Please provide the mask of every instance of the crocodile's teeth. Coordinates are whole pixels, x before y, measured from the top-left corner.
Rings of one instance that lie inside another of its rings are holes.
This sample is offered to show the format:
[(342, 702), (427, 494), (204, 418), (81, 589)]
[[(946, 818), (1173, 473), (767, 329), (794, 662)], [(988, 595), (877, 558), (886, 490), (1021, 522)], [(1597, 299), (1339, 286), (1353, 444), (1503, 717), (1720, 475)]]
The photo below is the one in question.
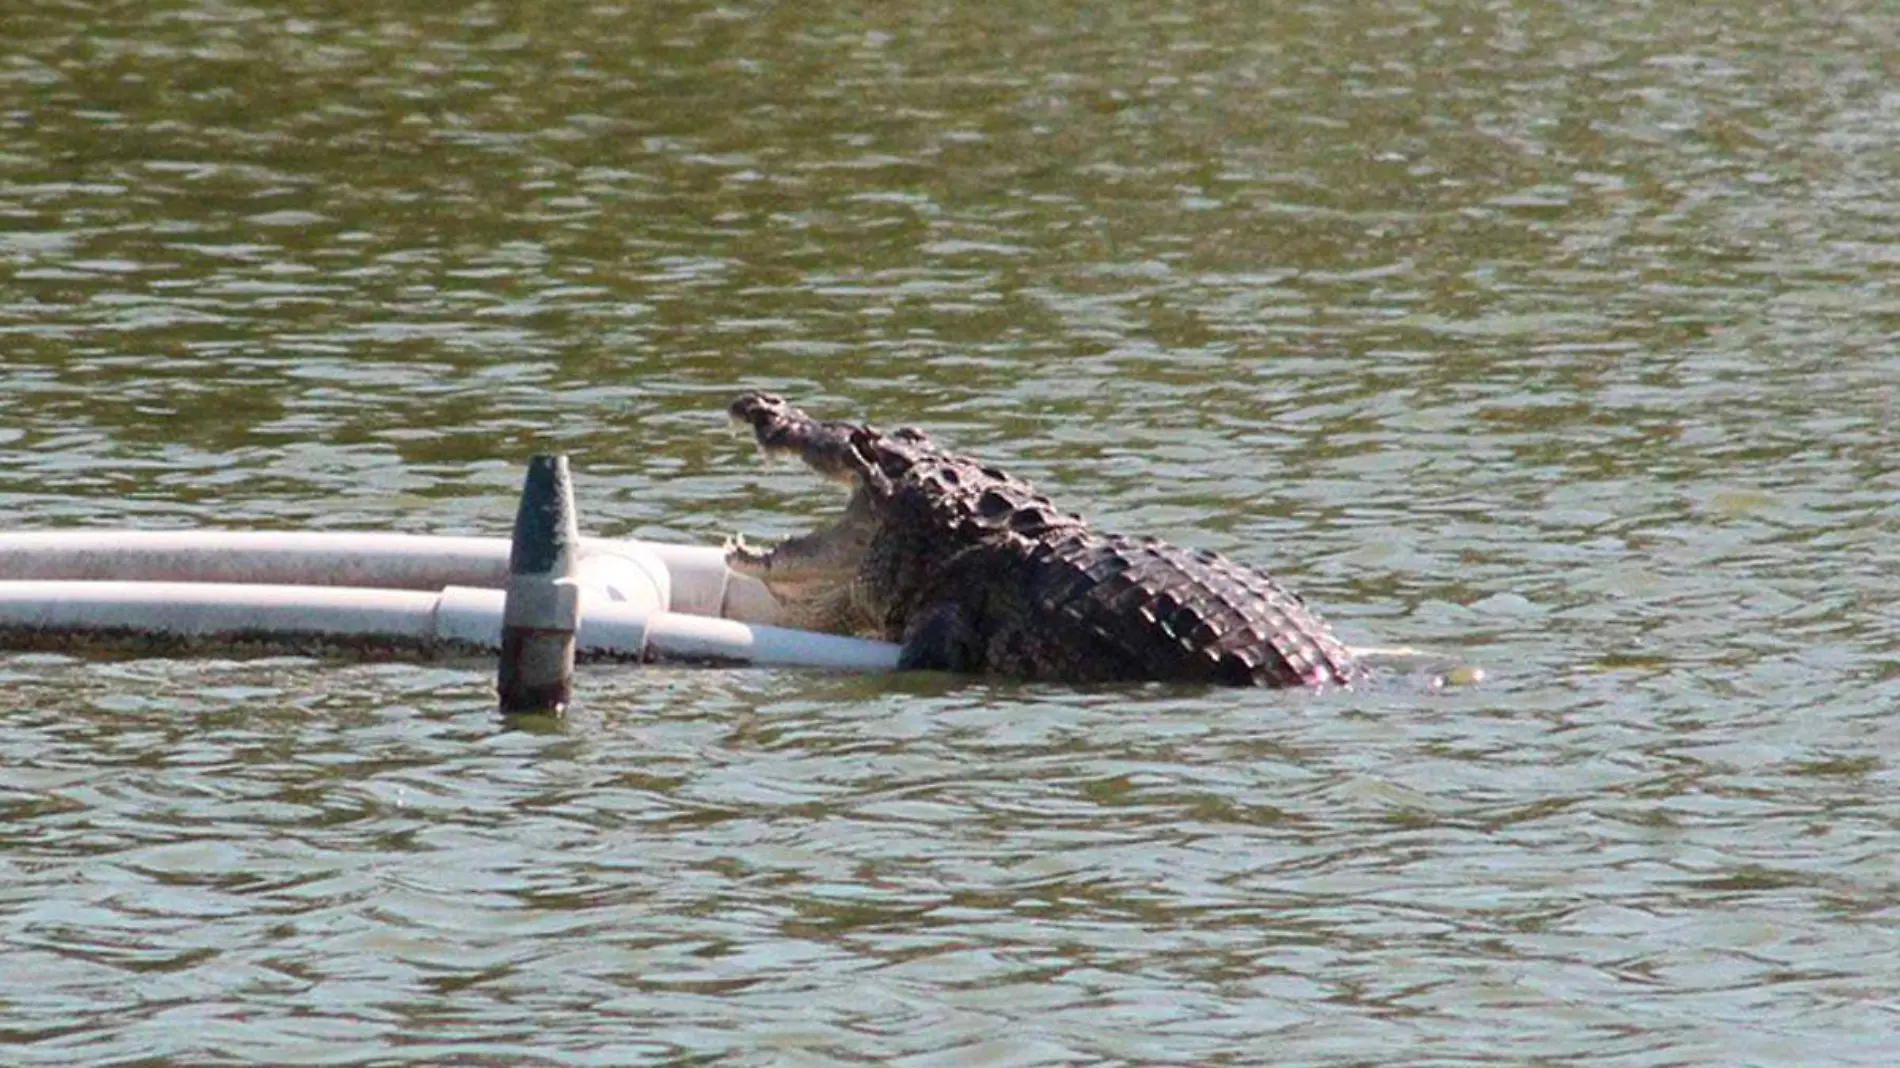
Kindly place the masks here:
[(722, 549), (728, 566), (740, 565), (738, 564), (761, 566), (765, 564), (770, 554), (770, 549), (756, 549), (745, 541), (744, 534), (734, 534), (725, 539)]

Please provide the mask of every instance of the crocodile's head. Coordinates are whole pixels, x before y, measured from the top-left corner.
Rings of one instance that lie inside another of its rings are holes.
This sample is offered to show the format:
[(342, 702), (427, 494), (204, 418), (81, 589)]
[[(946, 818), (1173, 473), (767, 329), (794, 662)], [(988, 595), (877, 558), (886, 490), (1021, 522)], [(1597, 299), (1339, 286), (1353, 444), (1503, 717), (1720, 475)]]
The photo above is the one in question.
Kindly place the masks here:
[(906, 619), (947, 561), (976, 543), (1028, 542), (1058, 529), (1082, 528), (1081, 518), (1062, 513), (1028, 484), (969, 458), (943, 452), (922, 432), (909, 427), (886, 433), (868, 425), (816, 420), (776, 395), (754, 392), (741, 395), (728, 409), (735, 420), (748, 425), (767, 456), (795, 456), (823, 477), (845, 484), (851, 492), (843, 514), (833, 525), (785, 540), (768, 550), (756, 550), (735, 539), (726, 560), (734, 571), (761, 579), (780, 602), (784, 625), (837, 633), (900, 636)]
[(903, 449), (930, 447), (923, 434), (906, 430), (890, 436), (860, 424), (817, 420), (773, 394), (753, 392), (737, 397), (728, 410), (735, 421), (750, 427), (762, 453), (769, 458), (796, 457), (825, 479), (844, 484), (851, 492), (842, 516), (829, 526), (782, 541), (768, 549), (755, 549), (737, 537), (728, 543), (727, 565), (735, 571), (761, 580), (780, 604), (782, 625), (843, 634), (881, 635), (885, 629), (885, 603), (862, 579), (868, 558), (886, 519), (885, 509), (891, 485), (887, 469), (901, 473), (907, 462)]

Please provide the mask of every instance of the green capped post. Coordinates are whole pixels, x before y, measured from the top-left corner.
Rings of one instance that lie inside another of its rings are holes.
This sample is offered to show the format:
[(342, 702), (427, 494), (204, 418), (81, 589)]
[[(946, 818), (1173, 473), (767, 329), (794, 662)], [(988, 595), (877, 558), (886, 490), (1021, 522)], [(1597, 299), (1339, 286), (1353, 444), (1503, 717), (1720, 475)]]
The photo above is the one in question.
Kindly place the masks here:
[(502, 623), (498, 677), (500, 711), (507, 715), (564, 711), (571, 698), (580, 603), (576, 574), (579, 543), (578, 523), (567, 456), (538, 453), (530, 461), (513, 531)]

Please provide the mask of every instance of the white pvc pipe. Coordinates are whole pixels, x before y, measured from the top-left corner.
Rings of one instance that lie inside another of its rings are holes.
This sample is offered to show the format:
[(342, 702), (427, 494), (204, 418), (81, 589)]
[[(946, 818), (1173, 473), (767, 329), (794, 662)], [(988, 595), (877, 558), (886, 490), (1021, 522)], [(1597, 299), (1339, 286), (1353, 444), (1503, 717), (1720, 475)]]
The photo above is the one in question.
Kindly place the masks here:
[[(405, 590), (196, 582), (0, 581), (0, 628), (55, 634), (118, 631), (177, 638), (305, 636), (426, 646), (446, 641), (490, 651), (499, 648), (504, 594), (499, 590), (452, 586), (436, 592)], [(895, 668), (898, 647), (886, 643), (646, 609), (584, 589), (577, 646), (580, 653), (642, 659), (718, 659), (759, 664), (878, 670)]]
[[(869, 671), (896, 670), (900, 648), (896, 644), (680, 613), (665, 613), (648, 619), (648, 645), (662, 659), (728, 659), (763, 665), (799, 666)], [(590, 618), (582, 617), (581, 646), (587, 648)]]
[[(418, 535), (361, 532), (113, 531), (72, 530), (0, 533), (0, 580), (91, 580), (370, 587), (435, 591), (451, 586), (501, 588), (506, 584), (509, 542), (506, 538)], [(596, 553), (622, 553), (634, 545), (660, 559), (670, 579), (670, 610), (768, 624), (780, 618), (777, 604), (759, 581), (727, 570), (722, 549), (629, 540), (582, 538), (583, 560)]]

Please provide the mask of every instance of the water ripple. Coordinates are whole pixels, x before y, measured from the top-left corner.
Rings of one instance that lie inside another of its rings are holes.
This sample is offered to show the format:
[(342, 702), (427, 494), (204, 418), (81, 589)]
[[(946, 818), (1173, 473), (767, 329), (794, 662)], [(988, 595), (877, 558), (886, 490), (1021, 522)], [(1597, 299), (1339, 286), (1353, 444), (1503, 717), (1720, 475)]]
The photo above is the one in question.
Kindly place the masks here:
[(1223, 550), (1284, 573), (1356, 641), (1413, 645), (1487, 667), (1487, 686), (1439, 693), (1405, 678), (1323, 698), (779, 673), (594, 668), (565, 723), (500, 725), (479, 666), (0, 656), (0, 1041), (19, 1064), (1258, 1063), (1601, 1064), (1886, 1064), (1893, 1028), (1896, 632), (1893, 315), (1891, 17), (1880, 10), (1589, 7), (1156, 10), (651, 6), (453, 11), (224, 5), (89, 12), (31, 0), (9, 22), (0, 237), (0, 500), (17, 526), (354, 528), (503, 533), (527, 452), (575, 454), (588, 529), (695, 541), (802, 530), (835, 501), (797, 474), (753, 466), (718, 414), (737, 387), (779, 388), (827, 414), (918, 426), (1025, 475), (1102, 523)]

